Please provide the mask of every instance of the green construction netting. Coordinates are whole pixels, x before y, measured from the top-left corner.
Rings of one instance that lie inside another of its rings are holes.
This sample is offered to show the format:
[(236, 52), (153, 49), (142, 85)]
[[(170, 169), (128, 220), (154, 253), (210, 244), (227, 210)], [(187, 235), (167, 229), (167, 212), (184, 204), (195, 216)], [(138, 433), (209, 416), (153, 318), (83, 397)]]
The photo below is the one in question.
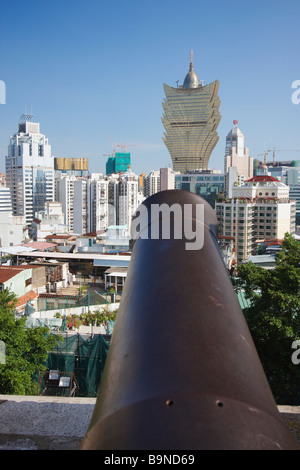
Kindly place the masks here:
[(92, 338), (84, 339), (80, 334), (75, 334), (70, 336), (66, 336), (63, 341), (58, 344), (49, 354), (46, 366), (48, 370), (57, 370), (65, 373), (69, 375), (73, 373), (76, 378), (78, 387), (75, 395), (81, 397), (96, 397), (103, 372), (104, 367), (109, 347), (110, 339), (110, 335), (97, 335)]

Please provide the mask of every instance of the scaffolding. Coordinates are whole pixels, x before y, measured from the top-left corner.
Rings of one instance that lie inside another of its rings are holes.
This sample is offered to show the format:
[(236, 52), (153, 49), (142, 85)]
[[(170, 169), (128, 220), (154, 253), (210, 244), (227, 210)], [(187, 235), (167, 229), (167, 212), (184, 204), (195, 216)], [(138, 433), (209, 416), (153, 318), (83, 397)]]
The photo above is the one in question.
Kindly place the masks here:
[[(38, 381), (38, 395), (64, 396), (93, 397), (97, 396), (110, 343), (111, 335), (98, 335), (85, 337), (79, 334), (64, 334), (63, 341), (58, 343), (54, 349), (49, 353), (46, 365), (47, 371), (39, 374)], [(49, 379), (50, 370), (52, 381)]]

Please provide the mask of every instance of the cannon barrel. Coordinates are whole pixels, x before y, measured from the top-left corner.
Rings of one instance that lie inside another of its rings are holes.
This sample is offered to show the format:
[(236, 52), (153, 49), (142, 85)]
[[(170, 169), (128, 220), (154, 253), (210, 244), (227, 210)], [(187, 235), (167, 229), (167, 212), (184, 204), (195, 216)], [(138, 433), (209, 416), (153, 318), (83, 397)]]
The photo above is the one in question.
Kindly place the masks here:
[[(92, 419), (80, 446), (82, 450), (103, 449), (107, 450), (270, 449), (298, 449), (298, 445), (283, 421), (278, 410), (217, 244), (217, 220), (213, 209), (205, 200), (195, 194), (180, 189), (160, 192), (146, 199), (140, 207), (133, 222), (135, 239), (128, 272)], [(198, 243), (192, 244), (191, 232), (195, 234)], [(157, 218), (157, 206), (161, 209)], [(168, 223), (171, 230), (168, 235)]]

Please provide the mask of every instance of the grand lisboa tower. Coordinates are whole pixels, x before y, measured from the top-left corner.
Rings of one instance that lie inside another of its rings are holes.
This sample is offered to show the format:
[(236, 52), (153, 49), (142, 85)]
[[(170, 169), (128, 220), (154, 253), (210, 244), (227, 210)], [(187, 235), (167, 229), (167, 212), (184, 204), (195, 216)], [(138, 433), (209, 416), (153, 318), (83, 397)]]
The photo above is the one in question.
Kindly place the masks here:
[(162, 120), (165, 130), (163, 140), (170, 154), (173, 165), (173, 170), (185, 173), (188, 171), (198, 169), (207, 169), (210, 156), (219, 139), (217, 132), (217, 128), (221, 118), (219, 110), (220, 100), (218, 95), (219, 81), (217, 80), (209, 84), (204, 84), (204, 82), (199, 80), (194, 70), (193, 61), (193, 51), (191, 51), (190, 63), (190, 67), (182, 85), (176, 88), (163, 84), (166, 98), (162, 102), (163, 112)]

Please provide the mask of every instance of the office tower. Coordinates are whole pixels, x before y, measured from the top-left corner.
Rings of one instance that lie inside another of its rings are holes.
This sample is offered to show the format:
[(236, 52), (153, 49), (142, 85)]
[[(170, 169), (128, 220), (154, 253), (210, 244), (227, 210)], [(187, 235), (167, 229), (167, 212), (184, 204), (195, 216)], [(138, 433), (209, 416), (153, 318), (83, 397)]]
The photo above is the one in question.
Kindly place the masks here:
[(224, 174), (222, 174), (220, 170), (196, 170), (183, 174), (175, 174), (175, 189), (186, 190), (197, 194), (203, 198), (214, 208), (215, 206), (215, 202), (219, 195), (224, 192), (225, 185), (225, 181)]
[(193, 61), (193, 55), (191, 51), (190, 68), (182, 85), (175, 88), (164, 83), (165, 98), (162, 104), (164, 113), (161, 119), (165, 129), (163, 140), (171, 156), (174, 171), (179, 171), (182, 173), (196, 169), (207, 169), (210, 156), (219, 138), (217, 132), (217, 128), (221, 118), (219, 111), (220, 101), (218, 94), (219, 84), (218, 80), (206, 85), (204, 82), (199, 80), (194, 70)]
[(54, 170), (65, 174), (72, 175), (79, 177), (88, 177), (88, 158), (73, 157), (69, 158), (55, 157), (54, 160)]
[(246, 260), (250, 255), (255, 253), (258, 243), (274, 240), (283, 239), (286, 232), (293, 234), (295, 233), (295, 201), (290, 199), (289, 191), (289, 187), (270, 175), (261, 173), (250, 179), (240, 186), (233, 187), (233, 198), (230, 200), (217, 201), (215, 209), (219, 227), (218, 234), (219, 240), (231, 242), (236, 255), (236, 261), (240, 263)]
[(29, 225), (37, 212), (44, 209), (44, 205), (46, 201), (53, 201), (54, 195), (54, 160), (51, 154), (51, 148), (45, 135), (40, 133), (40, 124), (31, 121), (33, 115), (22, 115), (19, 124), (18, 132), (11, 137), (6, 160), (6, 179), (7, 185), (10, 189), (13, 213), (16, 216), (25, 216), (26, 224)]
[(227, 135), (226, 140), (224, 163), (224, 172), (226, 176), (226, 190), (228, 197), (232, 197), (231, 192), (233, 184), (236, 183), (240, 184), (253, 176), (253, 158), (249, 156), (249, 149), (245, 147), (245, 140), (244, 135), (238, 127), (237, 128), (238, 120), (233, 121), (234, 126)]
[(106, 164), (106, 174), (108, 175), (116, 173), (127, 172), (131, 165), (131, 158), (130, 153), (120, 152), (116, 152), (114, 155), (109, 157)]

